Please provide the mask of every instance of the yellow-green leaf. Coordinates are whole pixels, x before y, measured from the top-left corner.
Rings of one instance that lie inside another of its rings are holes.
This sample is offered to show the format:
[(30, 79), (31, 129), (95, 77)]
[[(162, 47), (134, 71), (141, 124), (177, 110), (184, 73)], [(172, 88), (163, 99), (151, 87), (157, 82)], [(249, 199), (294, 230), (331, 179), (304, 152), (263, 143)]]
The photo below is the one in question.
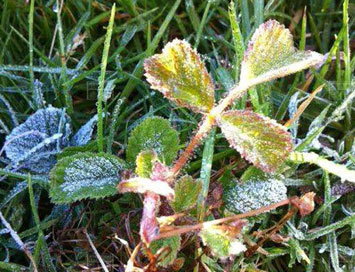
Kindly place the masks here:
[(285, 161), (292, 149), (291, 138), (285, 127), (277, 123), (273, 120), (250, 111), (233, 110), (223, 113), (218, 119), (218, 123), (221, 128), (223, 133), (231, 145), (246, 159), (266, 172), (273, 172)]
[(189, 108), (202, 113), (207, 113), (212, 109), (214, 102), (214, 88), (212, 80), (198, 54), (187, 41), (175, 39), (167, 44), (164, 48), (161, 54), (157, 54), (145, 60), (144, 65), (145, 71), (145, 75), (152, 88), (161, 92), (169, 99), (175, 102), (177, 105)]
[(181, 178), (177, 181), (177, 182), (174, 189), (175, 195), (174, 199), (171, 205), (175, 212), (180, 212), (188, 209), (192, 207), (196, 204), (198, 197), (202, 187), (202, 184), (200, 180), (195, 180), (190, 176), (185, 176)]
[(151, 176), (152, 171), (154, 162), (158, 160), (157, 155), (154, 150), (150, 151), (143, 151), (138, 154), (136, 161), (136, 173), (139, 177), (148, 178)]
[(243, 243), (228, 232), (228, 229), (222, 226), (210, 226), (212, 227), (203, 228), (199, 234), (202, 239), (203, 243), (210, 248), (212, 252), (216, 257), (224, 259), (232, 255), (237, 255), (241, 253), (246, 250), (246, 248)]
[(300, 51), (295, 48), (293, 44), (293, 38), (289, 30), (275, 20), (270, 20), (259, 26), (259, 27), (255, 32), (250, 41), (247, 49), (245, 53), (241, 68), (241, 84), (245, 83), (254, 85), (288, 75), (306, 69), (319, 63), (323, 60), (323, 56), (321, 54), (311, 51)]

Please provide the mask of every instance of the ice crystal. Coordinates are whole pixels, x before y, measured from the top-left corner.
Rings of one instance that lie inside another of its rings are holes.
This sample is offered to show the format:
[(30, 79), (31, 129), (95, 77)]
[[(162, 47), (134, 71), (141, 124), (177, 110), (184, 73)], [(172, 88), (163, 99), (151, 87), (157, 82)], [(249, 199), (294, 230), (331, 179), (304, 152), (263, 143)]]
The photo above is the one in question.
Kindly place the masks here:
[(2, 201), (0, 205), (0, 208), (2, 208), (8, 203), (16, 196), (20, 193), (27, 189), (27, 181), (24, 181), (17, 183), (6, 195)]
[(261, 207), (275, 203), (283, 200), (287, 198), (287, 189), (283, 182), (276, 179), (272, 178), (267, 180), (249, 180), (241, 184), (237, 183), (235, 187), (231, 188), (224, 193), (224, 198), (226, 205), (227, 209), (233, 212), (238, 213), (242, 213), (261, 208)]

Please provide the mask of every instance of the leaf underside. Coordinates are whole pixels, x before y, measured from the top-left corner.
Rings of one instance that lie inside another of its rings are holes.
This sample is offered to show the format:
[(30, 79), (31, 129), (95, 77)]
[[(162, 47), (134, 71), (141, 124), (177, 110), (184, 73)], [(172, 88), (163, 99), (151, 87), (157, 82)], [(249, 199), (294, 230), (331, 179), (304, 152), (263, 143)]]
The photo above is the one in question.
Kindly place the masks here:
[(214, 88), (212, 80), (204, 64), (201, 60), (196, 50), (192, 49), (190, 44), (183, 40), (176, 39), (167, 44), (164, 48), (161, 54), (157, 54), (145, 60), (144, 65), (145, 71), (145, 75), (152, 88), (161, 92), (169, 99), (173, 101), (180, 106), (189, 108), (202, 113), (207, 113), (212, 109), (214, 102)]
[(86, 152), (87, 153), (81, 153), (61, 159), (52, 170), (50, 174), (50, 193), (51, 201), (55, 203), (71, 203), (86, 198), (93, 198), (95, 199), (109, 196), (117, 193), (116, 187), (121, 178), (120, 173), (125, 167), (125, 163), (115, 156), (103, 153), (98, 154)]
[(135, 128), (132, 132), (130, 137), (128, 141), (127, 152), (127, 160), (132, 163), (134, 163), (138, 154), (142, 151), (150, 151), (154, 150), (160, 160), (168, 165), (175, 159), (177, 152), (179, 148), (179, 144), (178, 133), (170, 126), (169, 121), (160, 117), (153, 117), (145, 120)]
[(300, 51), (295, 48), (293, 44), (293, 37), (289, 30), (275, 20), (270, 20), (259, 26), (260, 27), (254, 33), (246, 51), (244, 57), (241, 67), (241, 83), (246, 82), (255, 81), (256, 84), (260, 83), (288, 75), (306, 69), (319, 63), (323, 60), (323, 56), (321, 54), (311, 51)]
[(143, 194), (149, 192), (164, 196), (168, 198), (168, 199), (172, 199), (174, 196), (174, 191), (169, 185), (167, 182), (158, 180), (152, 180), (148, 178), (139, 177), (135, 177), (130, 179), (129, 179), (122, 182), (118, 185), (118, 189), (120, 193), (132, 192), (137, 193), (141, 193)]
[(285, 127), (266, 117), (257, 114), (251, 111), (233, 110), (223, 113), (218, 119), (218, 123), (221, 128), (223, 133), (231, 145), (233, 147), (246, 159), (265, 172), (273, 172), (285, 161), (292, 149), (291, 138)]

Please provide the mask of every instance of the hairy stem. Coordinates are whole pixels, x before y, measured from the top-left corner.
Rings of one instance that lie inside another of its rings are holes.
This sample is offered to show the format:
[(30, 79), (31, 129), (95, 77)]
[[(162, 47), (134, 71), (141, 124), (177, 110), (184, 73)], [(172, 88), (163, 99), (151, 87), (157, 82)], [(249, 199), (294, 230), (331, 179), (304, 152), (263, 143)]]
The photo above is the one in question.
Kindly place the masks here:
[(240, 219), (258, 215), (262, 213), (267, 212), (276, 208), (290, 204), (291, 204), (299, 197), (295, 196), (285, 200), (254, 210), (245, 213), (223, 218), (218, 219), (201, 223), (194, 225), (189, 225), (181, 227), (177, 227), (177, 228), (167, 232), (163, 232), (159, 235), (154, 238), (154, 240), (156, 240), (173, 236), (179, 235), (196, 230), (209, 227), (216, 225), (233, 221)]
[(215, 107), (211, 110), (202, 123), (197, 132), (190, 142), (186, 149), (180, 156), (173, 166), (171, 172), (172, 177), (176, 176), (179, 172), (184, 166), (192, 155), (195, 149), (204, 139), (209, 133), (214, 125), (216, 121), (216, 117), (220, 115), (223, 111), (237, 99), (241, 97), (249, 88), (259, 83), (257, 82), (251, 82), (251, 84), (243, 84), (237, 85), (232, 89), (230, 91), (227, 97), (226, 97)]
[(195, 135), (192, 139), (187, 147), (176, 162), (175, 163), (172, 169), (172, 176), (176, 176), (179, 172), (181, 168), (185, 165), (193, 153), (194, 150), (206, 136), (208, 134), (212, 127), (214, 123), (214, 118), (210, 118), (210, 116), (207, 116), (206, 118)]

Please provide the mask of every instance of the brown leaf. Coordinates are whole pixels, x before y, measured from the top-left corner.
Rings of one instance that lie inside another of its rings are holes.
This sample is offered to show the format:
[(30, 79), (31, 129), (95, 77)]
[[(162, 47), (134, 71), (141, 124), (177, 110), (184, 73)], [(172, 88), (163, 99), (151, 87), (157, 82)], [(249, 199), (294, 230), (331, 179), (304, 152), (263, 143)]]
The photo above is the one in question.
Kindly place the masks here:
[(292, 200), (292, 204), (297, 207), (300, 213), (301, 217), (303, 217), (311, 213), (314, 209), (314, 198), (316, 194), (313, 192), (308, 192), (300, 198), (298, 198), (294, 200)]
[(277, 243), (282, 243), (286, 242), (290, 240), (290, 237), (285, 236), (277, 233), (274, 233), (270, 235), (270, 239), (274, 242)]

